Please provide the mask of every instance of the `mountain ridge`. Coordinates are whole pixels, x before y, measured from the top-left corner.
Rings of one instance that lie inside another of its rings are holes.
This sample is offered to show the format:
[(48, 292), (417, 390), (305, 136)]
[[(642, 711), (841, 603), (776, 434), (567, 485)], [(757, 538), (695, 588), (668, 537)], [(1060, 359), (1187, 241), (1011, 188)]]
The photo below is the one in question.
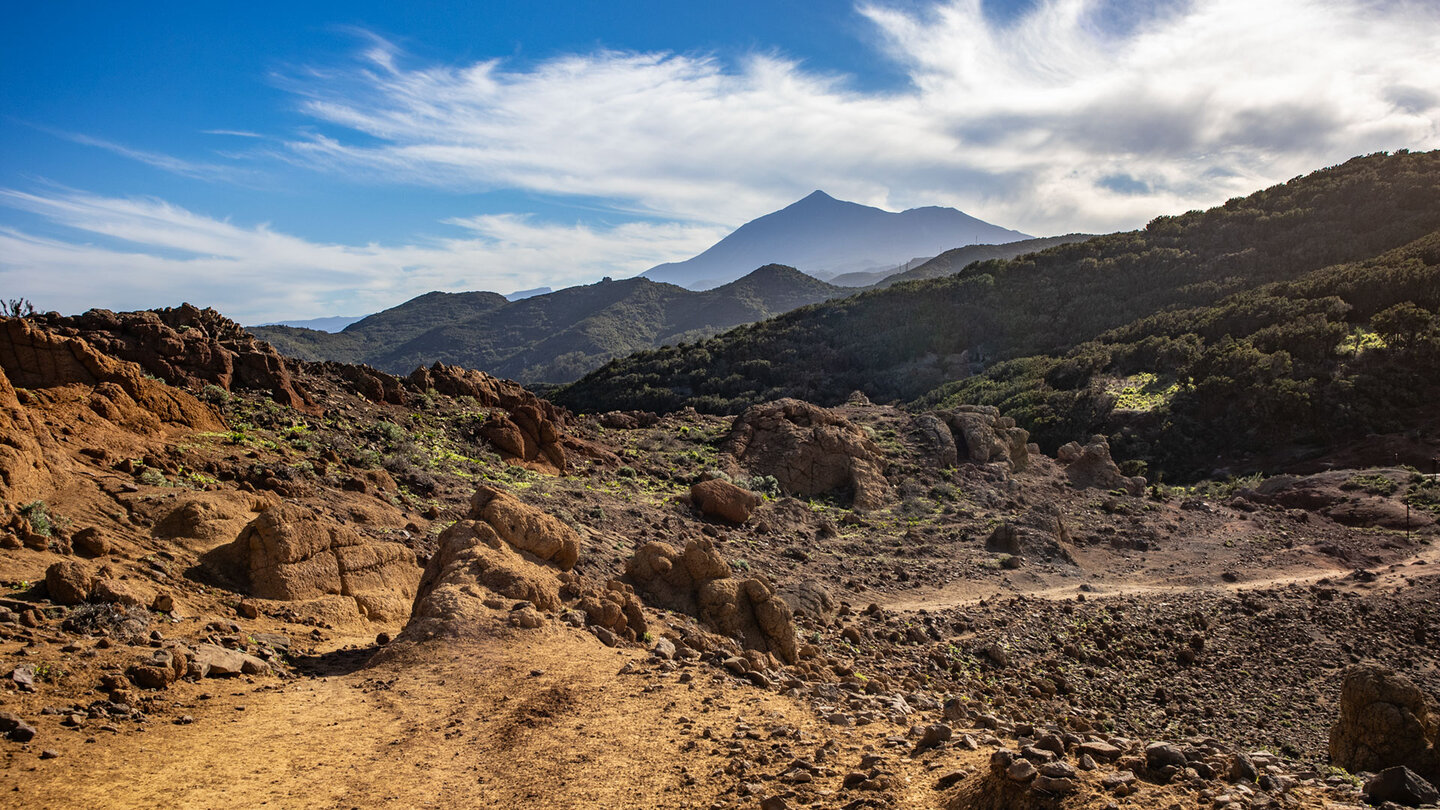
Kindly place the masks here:
[(955, 209), (937, 206), (926, 206), (894, 212), (837, 199), (819, 190), (790, 205), (746, 223), (706, 250), (689, 259), (657, 265), (642, 273), (642, 277), (703, 289), (725, 283), (755, 267), (771, 263), (785, 264), (817, 277), (884, 266), (898, 266), (915, 256), (934, 255), (962, 244), (1011, 242), (1031, 238), (1026, 234), (992, 225)]
[(704, 292), (639, 277), (597, 282), (512, 301), (493, 293), (426, 293), (389, 310), (366, 317), (336, 335), (286, 327), (253, 328), (252, 333), (271, 342), (282, 353), (301, 359), (364, 363), (398, 375), (435, 362), (471, 367), (531, 384), (568, 382), (617, 356), (663, 344), (704, 338), (729, 328), (853, 291), (827, 284), (786, 266), (766, 265), (724, 286)]

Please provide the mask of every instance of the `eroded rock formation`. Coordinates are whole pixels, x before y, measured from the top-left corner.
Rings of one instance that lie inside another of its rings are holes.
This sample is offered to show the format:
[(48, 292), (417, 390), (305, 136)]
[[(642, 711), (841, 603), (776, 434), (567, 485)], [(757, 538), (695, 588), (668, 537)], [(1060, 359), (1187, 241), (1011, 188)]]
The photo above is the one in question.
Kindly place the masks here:
[(884, 456), (872, 440), (857, 426), (826, 409), (795, 399), (782, 399), (774, 402), (750, 407), (735, 419), (722, 449), (754, 473), (774, 476), (784, 493), (804, 497), (838, 490), (850, 492), (854, 509), (869, 510), (881, 507), (889, 497), (890, 489), (884, 475)]
[(641, 592), (661, 606), (695, 616), (717, 632), (740, 641), (747, 648), (771, 653), (786, 663), (796, 663), (798, 646), (790, 608), (763, 580), (756, 578), (739, 579), (731, 576), (731, 569), (708, 539), (689, 541), (682, 551), (656, 540), (642, 545), (626, 564), (626, 578)]
[(1440, 778), (1440, 706), (1409, 679), (1380, 664), (1360, 664), (1346, 671), (1341, 693), (1340, 716), (1330, 732), (1329, 751), (1332, 763), (1353, 772), (1382, 770), (1394, 766), (1405, 766), (1428, 779)]
[(285, 503), (262, 510), (233, 543), (212, 553), (212, 559), (234, 563), (247, 581), (249, 594), (264, 599), (299, 601), (340, 595), (353, 599), (362, 615), (377, 621), (391, 621), (408, 614), (419, 578), (413, 551), (399, 544), (370, 542), (347, 527), (329, 523), (310, 509), (296, 504)]
[(1071, 442), (1059, 448), (1056, 460), (1064, 465), (1066, 473), (1072, 484), (1079, 488), (1122, 489), (1134, 495), (1143, 494), (1147, 481), (1141, 476), (1128, 477), (1123, 475), (1112, 458), (1108, 441), (1104, 436), (1094, 435), (1084, 447), (1077, 442)]

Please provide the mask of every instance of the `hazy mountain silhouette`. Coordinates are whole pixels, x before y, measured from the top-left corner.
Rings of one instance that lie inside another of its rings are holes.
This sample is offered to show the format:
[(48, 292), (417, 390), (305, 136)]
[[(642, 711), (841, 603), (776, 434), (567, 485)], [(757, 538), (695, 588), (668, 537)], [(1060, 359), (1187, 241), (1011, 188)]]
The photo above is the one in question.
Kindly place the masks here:
[(818, 190), (794, 204), (745, 224), (710, 248), (691, 259), (659, 265), (644, 272), (643, 277), (696, 289), (709, 289), (739, 278), (758, 266), (774, 263), (790, 266), (818, 278), (885, 267), (897, 267), (918, 256), (934, 256), (951, 249), (969, 244), (1000, 244), (1029, 238), (1026, 234), (992, 225), (949, 207), (921, 207), (897, 213), (834, 198)]

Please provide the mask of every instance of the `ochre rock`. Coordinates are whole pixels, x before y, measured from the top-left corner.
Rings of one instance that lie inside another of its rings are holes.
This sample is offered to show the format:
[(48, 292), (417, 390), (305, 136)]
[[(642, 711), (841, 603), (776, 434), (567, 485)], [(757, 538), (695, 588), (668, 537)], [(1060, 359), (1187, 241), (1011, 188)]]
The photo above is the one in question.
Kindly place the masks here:
[(881, 508), (889, 496), (889, 486), (884, 477), (884, 459), (878, 448), (860, 428), (828, 410), (799, 400), (787, 398), (749, 408), (735, 419), (721, 449), (754, 473), (774, 476), (785, 494), (804, 497), (837, 490), (849, 491), (854, 509), (867, 510)]
[(787, 663), (794, 663), (798, 656), (798, 643), (789, 606), (761, 578), (739, 579), (731, 577), (730, 568), (708, 539), (690, 540), (682, 551), (659, 541), (646, 542), (626, 563), (626, 579), (659, 606), (693, 615), (716, 631), (735, 639), (750, 649), (771, 653)]
[(507, 492), (491, 487), (480, 487), (472, 498), (470, 517), (487, 522), (503, 540), (516, 548), (533, 554), (541, 560), (554, 562), (562, 571), (569, 571), (578, 561), (580, 550), (580, 538), (574, 530), (558, 519), (524, 503)]
[(1440, 777), (1440, 706), (1409, 679), (1379, 664), (1368, 663), (1352, 667), (1345, 673), (1340, 700), (1340, 715), (1330, 732), (1329, 751), (1332, 763), (1353, 772), (1382, 770), (1394, 766), (1405, 766), (1431, 781)]
[(344, 596), (353, 599), (363, 615), (375, 621), (391, 621), (408, 615), (420, 576), (413, 552), (400, 544), (370, 542), (345, 526), (331, 524), (306, 507), (288, 502), (265, 509), (245, 527), (233, 543), (219, 550), (219, 556), (235, 560), (248, 583), (249, 594), (260, 598), (289, 601), (311, 600), (331, 596)]
[(756, 493), (719, 478), (695, 483), (690, 490), (690, 496), (693, 503), (703, 514), (719, 518), (734, 524), (743, 524), (748, 520), (752, 512), (761, 502), (762, 498)]

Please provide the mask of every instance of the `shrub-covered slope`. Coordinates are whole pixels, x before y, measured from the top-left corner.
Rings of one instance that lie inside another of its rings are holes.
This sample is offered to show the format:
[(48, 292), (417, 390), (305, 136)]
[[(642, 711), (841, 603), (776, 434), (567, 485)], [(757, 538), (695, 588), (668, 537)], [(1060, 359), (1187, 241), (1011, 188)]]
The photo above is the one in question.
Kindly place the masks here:
[[(905, 284), (803, 309), (695, 344), (659, 349), (611, 363), (557, 394), (558, 400), (575, 409), (643, 408), (664, 411), (691, 405), (703, 411), (733, 412), (750, 403), (788, 395), (832, 405), (858, 388), (877, 400), (913, 400), (951, 381), (964, 380), (931, 397), (1003, 402), (1047, 439), (1072, 438), (1076, 429), (1104, 424), (1110, 405), (1093, 391), (1092, 377), (1109, 369), (1187, 375), (1186, 399), (1197, 403), (1178, 427), (1180, 439), (1225, 429), (1217, 411), (1237, 405), (1231, 419), (1295, 416), (1267, 397), (1252, 403), (1272, 410), (1246, 413), (1227, 383), (1251, 374), (1280, 380), (1319, 371), (1340, 339), (1384, 309), (1406, 300), (1433, 312), (1434, 267), (1427, 238), (1440, 228), (1440, 153), (1401, 153), (1360, 157), (1202, 212), (1158, 218), (1142, 230), (1099, 237), (1007, 261), (978, 262), (947, 278)], [(1091, 341), (1123, 344), (1119, 359), (1085, 360)], [(1158, 344), (1193, 347), (1196, 366), (1186, 358), (1146, 356)], [(1267, 369), (1250, 352), (1265, 354), (1273, 365)], [(1057, 371), (1073, 349), (1079, 359)], [(1424, 312), (1393, 315), (1424, 321)]]
[(675, 341), (694, 340), (805, 305), (850, 293), (787, 267), (770, 264), (722, 287), (700, 293), (638, 277), (575, 287), (511, 302), (494, 293), (430, 293), (369, 317), (334, 335), (279, 326), (251, 330), (285, 353), (304, 359), (365, 363), (397, 375), (437, 362), (474, 368), (530, 384), (570, 382), (612, 358)]

